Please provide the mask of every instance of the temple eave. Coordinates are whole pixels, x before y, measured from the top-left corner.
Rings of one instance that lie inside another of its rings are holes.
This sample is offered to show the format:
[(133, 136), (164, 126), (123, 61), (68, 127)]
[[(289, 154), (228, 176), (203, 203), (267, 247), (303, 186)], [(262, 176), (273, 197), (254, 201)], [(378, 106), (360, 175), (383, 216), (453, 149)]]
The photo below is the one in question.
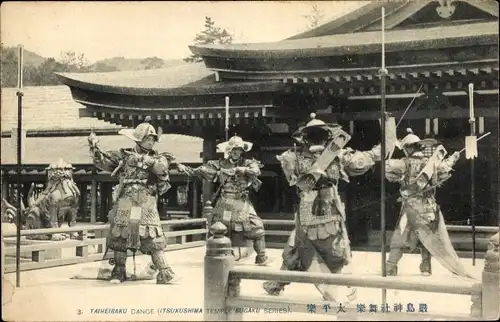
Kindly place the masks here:
[[(249, 58), (280, 58), (337, 56), (359, 54), (367, 54), (380, 52), (381, 35), (379, 31), (370, 31), (353, 34), (341, 34), (311, 38), (281, 41), (269, 43), (226, 45), (200, 45), (190, 46), (191, 51), (195, 54), (206, 57)], [(498, 22), (494, 21), (457, 26), (452, 26), (431, 28), (409, 32), (409, 30), (391, 30), (386, 32), (385, 52), (461, 47), (470, 45), (493, 44), (498, 44)]]
[(261, 81), (238, 82), (232, 83), (215, 82), (207, 84), (195, 86), (194, 85), (171, 88), (146, 87), (132, 86), (123, 86), (111, 84), (104, 84), (85, 82), (67, 77), (63, 75), (58, 74), (60, 81), (69, 87), (72, 91), (76, 90), (90, 92), (134, 96), (161, 96), (163, 97), (176, 96), (211, 95), (224, 94), (262, 92), (269, 92), (278, 90), (284, 87), (282, 82), (273, 80)]

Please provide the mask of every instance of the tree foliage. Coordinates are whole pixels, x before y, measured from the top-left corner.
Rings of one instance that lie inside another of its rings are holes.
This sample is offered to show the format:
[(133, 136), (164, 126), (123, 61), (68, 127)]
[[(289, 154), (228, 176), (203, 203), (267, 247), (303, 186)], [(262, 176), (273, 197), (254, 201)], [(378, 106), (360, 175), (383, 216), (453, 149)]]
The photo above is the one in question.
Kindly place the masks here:
[[(225, 29), (220, 28), (215, 26), (215, 22), (211, 19), (213, 18), (207, 16), (205, 19), (204, 30), (203, 30), (195, 36), (194, 41), (195, 45), (221, 44), (231, 44), (233, 40), (232, 35)], [(201, 62), (202, 58), (198, 55), (192, 54), (192, 55), (184, 59), (184, 61), (189, 62)]]
[[(40, 86), (57, 85), (61, 84), (54, 72), (90, 72), (88, 71), (102, 72), (114, 71), (117, 69), (103, 64), (90, 65), (83, 54), (78, 54), (71, 51), (66, 52), (62, 52), (59, 61), (52, 57), (44, 59), (42, 63), (37, 66), (28, 62), (24, 62), (23, 71), (23, 86)], [(18, 86), (18, 55), (15, 49), (9, 48), (1, 46), (1, 87), (14, 87)]]
[(306, 15), (303, 16), (308, 22), (307, 28), (310, 29), (316, 28), (318, 26), (322, 23), (325, 16), (323, 12), (319, 7), (317, 4), (312, 4), (310, 13)]
[(141, 64), (145, 67), (143, 68), (147, 70), (151, 69), (155, 69), (162, 68), (164, 65), (164, 60), (155, 56), (156, 57), (149, 57), (141, 60)]

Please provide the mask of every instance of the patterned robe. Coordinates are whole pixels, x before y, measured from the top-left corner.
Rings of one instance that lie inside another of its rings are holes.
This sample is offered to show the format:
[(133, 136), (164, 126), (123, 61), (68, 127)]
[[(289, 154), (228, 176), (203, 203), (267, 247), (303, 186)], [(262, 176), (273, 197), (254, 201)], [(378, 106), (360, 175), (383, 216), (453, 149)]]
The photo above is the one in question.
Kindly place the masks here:
[[(300, 191), (300, 199), (298, 209), (295, 214), (296, 222), (295, 248), (285, 249), (283, 256), (287, 268), (291, 270), (307, 270), (310, 265), (315, 251), (302, 252), (300, 245), (304, 245), (304, 238), (313, 243), (315, 248), (332, 272), (337, 271), (349, 262), (351, 255), (350, 244), (347, 234), (345, 222), (346, 218), (344, 205), (340, 198), (337, 187), (339, 179), (349, 182), (349, 176), (361, 175), (370, 169), (380, 157), (380, 148), (378, 146), (368, 152), (355, 151), (349, 148), (340, 150), (332, 163), (327, 167), (325, 180), (330, 182), (331, 187), (327, 186), (318, 190)], [(291, 186), (295, 185), (298, 177), (307, 173), (315, 161), (317, 157), (307, 150), (296, 153), (290, 150), (277, 157)], [(322, 245), (323, 241), (333, 239), (332, 243)]]
[[(395, 235), (391, 243), (391, 248), (404, 247), (412, 250), (417, 246), (419, 238), (415, 232), (420, 227), (425, 226), (429, 227), (432, 231), (436, 231), (440, 215), (440, 210), (435, 198), (436, 188), (427, 189), (438, 182), (442, 183), (448, 179), (453, 167), (457, 160), (455, 157), (449, 157), (445, 159), (436, 167), (434, 175), (431, 181), (423, 187), (415, 183), (418, 175), (429, 161), (429, 158), (425, 157), (422, 152), (416, 152), (412, 156), (399, 159), (394, 159), (386, 161), (386, 178), (391, 182), (399, 182), (401, 185), (400, 189), (402, 205), (401, 209), (400, 218), (397, 225)], [(408, 215), (412, 215), (412, 219), (408, 220)]]
[[(217, 182), (221, 185), (220, 190), (220, 196), (216, 203), (213, 213), (213, 222), (221, 221), (228, 228), (229, 232), (244, 232), (247, 237), (252, 239), (264, 236), (264, 227), (253, 206), (249, 199), (249, 188), (258, 189), (260, 182), (257, 178), (261, 173), (262, 164), (254, 159), (242, 159), (237, 163), (232, 163), (229, 158), (221, 160), (210, 161), (195, 170), (195, 174), (206, 180)], [(242, 167), (246, 168), (245, 173), (237, 173), (233, 176), (231, 172), (237, 167)]]
[(387, 160), (386, 175), (389, 181), (401, 183), (401, 214), (391, 240), (391, 254), (407, 247), (411, 249), (415, 248), (420, 241), (428, 252), (438, 260), (440, 264), (451, 272), (460, 276), (471, 278), (475, 278), (462, 264), (451, 243), (442, 213), (435, 200), (435, 183), (442, 183), (450, 177), (450, 173), (459, 156), (458, 154), (450, 156), (435, 166), (432, 179), (424, 184), (416, 180), (418, 175), (427, 163), (428, 159), (420, 151), (409, 157), (398, 160)]
[(114, 192), (115, 202), (109, 214), (110, 232), (107, 243), (108, 247), (116, 251), (137, 250), (138, 248), (142, 252), (148, 254), (158, 250), (163, 250), (166, 246), (166, 240), (160, 224), (160, 219), (157, 207), (157, 197), (168, 191), (170, 187), (168, 170), (174, 158), (168, 153), (160, 154), (154, 150), (147, 152), (136, 149), (122, 149), (118, 151), (110, 151), (103, 153), (103, 158), (95, 158), (94, 162), (97, 167), (103, 170), (112, 172), (117, 171), (119, 179), (119, 184)]

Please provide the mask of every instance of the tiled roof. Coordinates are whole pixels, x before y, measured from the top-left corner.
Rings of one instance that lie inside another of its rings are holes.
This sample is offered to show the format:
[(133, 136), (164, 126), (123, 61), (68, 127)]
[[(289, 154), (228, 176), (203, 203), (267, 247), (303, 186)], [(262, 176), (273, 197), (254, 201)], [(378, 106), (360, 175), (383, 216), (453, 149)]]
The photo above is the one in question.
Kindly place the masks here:
[[(26, 164), (47, 164), (56, 162), (61, 158), (67, 162), (74, 164), (84, 164), (91, 163), (88, 146), (87, 137), (83, 136), (75, 137), (29, 137), (24, 141), (25, 147), (25, 154), (22, 161)], [(160, 152), (172, 152), (179, 162), (193, 163), (201, 162), (200, 153), (202, 150), (202, 140), (198, 138), (179, 135), (169, 135), (165, 134), (155, 148)], [(118, 135), (99, 136), (100, 146), (104, 150), (133, 147), (133, 142), (124, 136)], [(13, 164), (17, 162), (17, 154), (11, 138), (1, 138), (1, 164)]]
[[(27, 130), (60, 129), (90, 128), (101, 129), (120, 129), (117, 126), (95, 118), (79, 118), (79, 109), (84, 108), (84, 106), (74, 101), (71, 94), (70, 89), (66, 86), (50, 86), (28, 87), (23, 88), (23, 98), (22, 102), (23, 116), (23, 128)], [(16, 88), (1, 88), (1, 132), (9, 131), (17, 125), (17, 111), (18, 105), (17, 101)]]
[[(216, 44), (189, 46), (192, 52), (199, 55), (206, 56), (250, 58), (293, 57), (315, 57), (335, 55), (347, 55), (380, 52), (381, 34), (378, 30), (353, 34), (339, 34), (317, 37), (265, 43), (249, 43), (224, 45)], [(463, 46), (468, 42), (472, 44), (479, 42), (478, 38), (484, 38), (486, 43), (498, 43), (498, 21), (494, 21), (454, 26), (442, 26), (423, 29), (407, 30), (390, 30), (386, 32), (386, 51), (406, 50), (428, 48), (438, 48), (450, 46), (459, 43)]]
[[(90, 117), (79, 118), (79, 110), (85, 106), (73, 101), (70, 90), (67, 86), (57, 86), (27, 87), (23, 89), (23, 129), (28, 130), (53, 130), (58, 129), (62, 130), (79, 129), (120, 129), (121, 127)], [(76, 136), (72, 137), (29, 137), (24, 141), (26, 154), (22, 163), (42, 164), (56, 162), (60, 157), (68, 162), (76, 164), (83, 163), (90, 163), (87, 145), (87, 140), (85, 136)], [(160, 151), (167, 151), (173, 153), (179, 161), (188, 162), (200, 162), (199, 155), (202, 149), (202, 139), (181, 135), (165, 134), (156, 148)], [(17, 103), (16, 88), (2, 88), (1, 107), (1, 132), (7, 132), (17, 125)], [(13, 147), (11, 138), (1, 138), (1, 164), (12, 164), (16, 162), (16, 152)], [(129, 140), (119, 135), (100, 136), (101, 145), (103, 149), (133, 146)]]
[(97, 85), (125, 88), (167, 89), (172, 89), (187, 86), (197, 86), (209, 83), (213, 83), (215, 80), (214, 72), (206, 68), (203, 63), (186, 63), (186, 64), (160, 69), (133, 71), (127, 71), (100, 73), (62, 73), (58, 74), (63, 82), (66, 83), (65, 79), (85, 83)]

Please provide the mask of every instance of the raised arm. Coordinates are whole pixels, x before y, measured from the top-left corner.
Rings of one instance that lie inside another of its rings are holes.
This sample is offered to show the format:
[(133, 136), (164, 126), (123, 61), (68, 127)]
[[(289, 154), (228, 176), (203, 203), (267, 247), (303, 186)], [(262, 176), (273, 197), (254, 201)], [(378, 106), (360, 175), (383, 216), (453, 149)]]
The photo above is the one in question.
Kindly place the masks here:
[(196, 176), (204, 180), (213, 181), (214, 181), (220, 169), (219, 161), (215, 160), (211, 160), (213, 161), (208, 161), (207, 163), (200, 166), (199, 167), (192, 170), (192, 173)]
[(380, 144), (368, 151), (356, 151), (349, 148), (342, 151), (339, 156), (342, 165), (345, 172), (350, 176), (356, 176), (361, 175), (365, 173), (374, 166), (377, 161), (380, 161)]
[(99, 145), (99, 140), (97, 136), (92, 132), (88, 138), (88, 142), (93, 163), (96, 167), (104, 171), (112, 172), (119, 166), (120, 162), (123, 158), (122, 151), (108, 151), (104, 152), (100, 150)]
[(439, 182), (443, 182), (447, 180), (451, 176), (450, 173), (453, 169), (454, 166), (460, 157), (460, 152), (456, 152), (450, 156), (446, 158), (441, 162), (437, 168), (437, 181)]
[(105, 171), (113, 172), (119, 165), (121, 160), (123, 159), (121, 151), (108, 151), (104, 152), (98, 149), (96, 149), (94, 153), (93, 164), (98, 168)]
[(404, 160), (402, 159), (389, 159), (391, 160), (386, 160), (386, 166), (385, 171), (387, 180), (391, 182), (401, 182), (405, 177), (406, 168), (406, 164)]
[(254, 159), (247, 159), (249, 160), (245, 160), (243, 173), (251, 179), (255, 179), (259, 176), (261, 175), (261, 169), (263, 166), (260, 162)]

